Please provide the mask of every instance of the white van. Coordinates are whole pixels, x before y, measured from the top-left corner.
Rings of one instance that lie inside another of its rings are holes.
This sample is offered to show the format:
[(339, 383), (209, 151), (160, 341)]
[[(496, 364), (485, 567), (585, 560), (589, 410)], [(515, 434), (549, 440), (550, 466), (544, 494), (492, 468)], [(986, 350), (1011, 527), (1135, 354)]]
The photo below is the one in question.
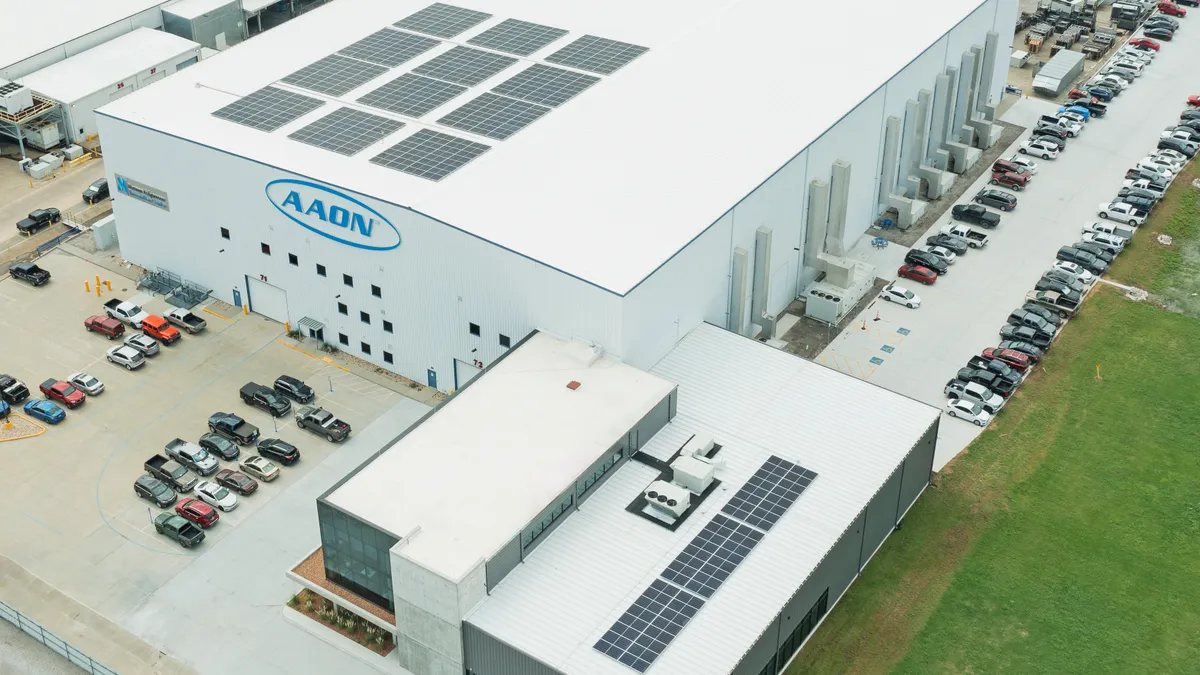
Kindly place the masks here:
[(1130, 60), (1122, 59), (1110, 63), (1109, 68), (1114, 71), (1125, 71), (1130, 73), (1139, 78), (1142, 75), (1144, 68), (1141, 64)]

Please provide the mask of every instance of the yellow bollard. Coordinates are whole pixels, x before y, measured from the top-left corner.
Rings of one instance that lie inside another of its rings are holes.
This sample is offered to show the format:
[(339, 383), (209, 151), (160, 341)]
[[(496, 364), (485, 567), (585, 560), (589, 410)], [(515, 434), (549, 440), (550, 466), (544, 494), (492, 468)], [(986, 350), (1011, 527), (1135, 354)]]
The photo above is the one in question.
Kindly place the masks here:
[(98, 274), (95, 276), (95, 280), (97, 291), (99, 292), (101, 284), (100, 281)]
[(85, 292), (89, 294), (91, 290), (90, 286), (90, 282), (86, 281), (85, 282)]
[(243, 305), (243, 311), (244, 315), (248, 315), (248, 305)]
[(101, 289), (98, 283), (96, 286), (96, 295), (97, 297), (101, 297)]
[(286, 321), (285, 322), (285, 333), (290, 333), (290, 322)]
[(105, 280), (105, 285), (108, 291), (111, 291), (112, 286), (110, 280)]

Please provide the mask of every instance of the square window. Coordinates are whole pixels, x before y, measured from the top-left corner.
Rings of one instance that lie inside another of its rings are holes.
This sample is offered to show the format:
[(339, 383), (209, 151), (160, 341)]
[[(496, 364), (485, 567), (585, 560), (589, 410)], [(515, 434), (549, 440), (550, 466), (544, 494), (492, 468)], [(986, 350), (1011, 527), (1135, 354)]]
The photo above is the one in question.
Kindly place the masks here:
[(348, 315), (348, 308), (346, 304), (338, 302), (338, 313), (344, 315)]
[(364, 354), (371, 355), (371, 348), (368, 343), (362, 342), (360, 345), (361, 350)]
[(298, 257), (294, 254), (289, 253), (288, 255), (289, 263), (294, 266), (298, 266)]
[(387, 333), (393, 333), (393, 323), (387, 320), (382, 321), (383, 330)]
[(474, 323), (469, 323), (469, 331), (471, 335), (476, 336), (481, 336), (481, 330), (479, 325)]
[(264, 243), (260, 243), (261, 251), (263, 254), (270, 255), (271, 253), (269, 244)]
[(500, 333), (499, 338), (499, 345), (503, 348), (507, 349), (511, 346), (511, 342), (509, 337)]
[(369, 313), (360, 311), (360, 320), (364, 323), (369, 325), (371, 321), (370, 322), (370, 317)]
[(228, 229), (224, 227), (220, 227), (220, 234), (223, 239), (230, 240), (230, 233)]
[(382, 296), (381, 288), (376, 285), (371, 285), (371, 292), (373, 297), (381, 298)]
[(353, 287), (353, 280), (352, 276), (343, 273), (343, 281), (346, 286)]
[(339, 342), (343, 345), (344, 345), (348, 346), (349, 342), (348, 336), (344, 334), (339, 333)]
[(326, 269), (324, 265), (320, 264), (316, 264), (316, 272), (318, 276), (325, 277), (326, 275)]
[(384, 351), (383, 354), (383, 359), (385, 363), (392, 364), (393, 362), (393, 356), (390, 352)]

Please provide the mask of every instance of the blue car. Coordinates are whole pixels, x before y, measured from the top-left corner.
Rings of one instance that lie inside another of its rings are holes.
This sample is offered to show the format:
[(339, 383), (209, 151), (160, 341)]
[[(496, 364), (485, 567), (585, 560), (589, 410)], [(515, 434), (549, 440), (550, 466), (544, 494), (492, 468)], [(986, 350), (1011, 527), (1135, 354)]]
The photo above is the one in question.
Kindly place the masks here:
[(53, 402), (43, 399), (35, 399), (27, 402), (24, 406), (24, 411), (31, 416), (49, 424), (56, 424), (62, 421), (66, 415), (65, 411)]
[(9, 404), (4, 400), (0, 400), (0, 420), (7, 420), (11, 412), (11, 408)]
[(1115, 95), (1113, 91), (1104, 87), (1096, 86), (1087, 89), (1086, 91), (1093, 97), (1102, 102), (1108, 102), (1112, 100)]
[(1083, 116), (1085, 121), (1090, 121), (1091, 115), (1091, 111), (1083, 106), (1075, 105), (1068, 106), (1065, 106), (1059, 109), (1057, 113), (1061, 114), (1065, 112), (1073, 112)]

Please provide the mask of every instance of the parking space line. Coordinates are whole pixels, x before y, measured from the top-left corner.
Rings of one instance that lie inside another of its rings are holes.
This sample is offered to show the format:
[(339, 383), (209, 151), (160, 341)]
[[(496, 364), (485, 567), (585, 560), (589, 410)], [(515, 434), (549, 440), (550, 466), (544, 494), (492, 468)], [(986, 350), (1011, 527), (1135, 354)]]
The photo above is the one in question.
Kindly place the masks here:
[(43, 521), (25, 512), (20, 512), (23, 516), (53, 533), (59, 536), (63, 534)]
[(207, 308), (202, 308), (201, 312), (202, 311), (220, 319), (224, 320), (228, 322), (234, 322), (235, 319), (219, 314)]

